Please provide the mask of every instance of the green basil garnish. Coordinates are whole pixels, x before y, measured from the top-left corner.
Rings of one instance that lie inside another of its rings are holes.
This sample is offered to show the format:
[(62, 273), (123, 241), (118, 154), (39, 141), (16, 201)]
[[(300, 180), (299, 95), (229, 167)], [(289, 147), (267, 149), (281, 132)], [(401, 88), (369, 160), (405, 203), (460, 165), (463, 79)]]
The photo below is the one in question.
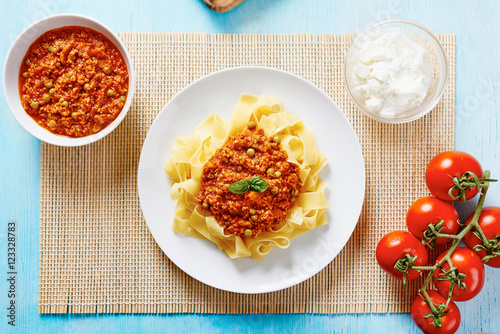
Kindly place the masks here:
[(231, 184), (228, 188), (231, 192), (238, 194), (242, 194), (249, 190), (250, 188), (250, 180), (245, 179), (245, 180), (238, 181)]
[(238, 194), (242, 194), (249, 190), (259, 193), (261, 193), (268, 188), (268, 183), (263, 179), (255, 175), (252, 179), (246, 179), (235, 182), (231, 184), (228, 188), (231, 192)]
[(253, 192), (261, 193), (264, 191), (268, 188), (268, 183), (263, 179), (257, 176), (254, 176), (250, 181), (250, 190), (255, 191)]

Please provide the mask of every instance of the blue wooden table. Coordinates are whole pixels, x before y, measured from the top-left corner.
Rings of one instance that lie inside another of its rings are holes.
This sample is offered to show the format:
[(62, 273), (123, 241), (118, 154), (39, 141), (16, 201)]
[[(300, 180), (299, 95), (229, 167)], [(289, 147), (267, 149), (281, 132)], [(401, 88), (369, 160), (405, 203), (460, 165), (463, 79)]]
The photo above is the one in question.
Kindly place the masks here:
[[(0, 64), (4, 63), (6, 54), (15, 37), (32, 22), (51, 14), (62, 13), (77, 13), (93, 17), (117, 31), (168, 31), (246, 33), (326, 33), (359, 32), (372, 23), (386, 18), (405, 18), (421, 22), (435, 32), (455, 33), (457, 37), (456, 96), (456, 149), (466, 151), (477, 157), (485, 168), (490, 169), (495, 177), (500, 177), (500, 62), (500, 2), (492, 0), (470, 1), (353, 0), (349, 1), (319, 0), (248, 0), (228, 14), (216, 14), (207, 9), (200, 0), (153, 0), (149, 2), (128, 0), (103, 0), (71, 1), (67, 0), (13, 1), (2, 0), (3, 18), (0, 22)], [(40, 142), (22, 129), (12, 117), (2, 95), (0, 102), (0, 264), (0, 332), (75, 333), (170, 332), (174, 333), (191, 332), (217, 333), (230, 331), (272, 333), (297, 332), (376, 333), (418, 333), (408, 314), (369, 314), (313, 315), (309, 314), (287, 315), (195, 315), (191, 314), (167, 315), (39, 315), (37, 311), (38, 289)], [(460, 333), (481, 332), (500, 332), (500, 271), (487, 267), (485, 286), (479, 296), (471, 301), (459, 304), (462, 315)], [(8, 290), (7, 275), (7, 224), (11, 219), (17, 222), (16, 328), (7, 325)], [(492, 185), (488, 194), (487, 205), (500, 205), (500, 185)], [(475, 208), (472, 203), (460, 208), (461, 217), (465, 217)]]

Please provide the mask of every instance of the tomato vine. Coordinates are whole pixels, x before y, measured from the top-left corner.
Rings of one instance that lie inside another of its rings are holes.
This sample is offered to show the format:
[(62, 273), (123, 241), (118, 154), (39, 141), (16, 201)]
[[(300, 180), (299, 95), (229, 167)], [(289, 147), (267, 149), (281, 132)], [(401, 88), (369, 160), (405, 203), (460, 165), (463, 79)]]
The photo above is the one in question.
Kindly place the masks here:
[[(377, 246), (376, 255), (379, 265), (392, 276), (405, 282), (418, 277), (422, 272), (428, 272), (411, 307), (412, 318), (417, 326), (426, 333), (454, 333), (458, 328), (460, 321), (460, 313), (454, 301), (464, 301), (474, 298), (482, 289), (484, 282), (484, 263), (494, 267), (500, 267), (500, 207), (483, 208), (490, 183), (498, 181), (490, 178), (490, 171), (483, 171), (478, 161), (467, 153), (454, 151), (441, 153), (432, 159), (426, 170), (426, 184), (433, 195), (419, 199), (408, 209), (407, 220), (408, 231), (393, 231), (383, 237)], [(465, 224), (461, 224), (457, 212), (450, 202), (468, 200), (478, 193), (480, 195), (474, 214), (469, 217)], [(433, 265), (427, 265), (428, 253), (425, 246), (432, 249), (436, 245), (449, 243), (449, 248), (438, 257)], [(438, 291), (428, 288), (432, 281)], [(468, 248), (458, 246), (463, 239)]]

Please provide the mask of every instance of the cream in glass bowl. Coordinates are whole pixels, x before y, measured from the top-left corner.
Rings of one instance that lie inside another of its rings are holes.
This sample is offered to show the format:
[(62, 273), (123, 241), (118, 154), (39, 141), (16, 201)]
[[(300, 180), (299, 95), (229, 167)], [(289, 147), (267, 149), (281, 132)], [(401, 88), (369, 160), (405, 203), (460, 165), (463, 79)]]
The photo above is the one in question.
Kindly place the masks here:
[(399, 19), (383, 21), (369, 27), (358, 36), (349, 50), (345, 59), (344, 76), (346, 86), (354, 102), (364, 114), (376, 120), (386, 123), (402, 123), (412, 121), (425, 115), (435, 107), (441, 98), (447, 85), (449, 73), (446, 55), (443, 48), (438, 40), (431, 31), (418, 23), (406, 20)]

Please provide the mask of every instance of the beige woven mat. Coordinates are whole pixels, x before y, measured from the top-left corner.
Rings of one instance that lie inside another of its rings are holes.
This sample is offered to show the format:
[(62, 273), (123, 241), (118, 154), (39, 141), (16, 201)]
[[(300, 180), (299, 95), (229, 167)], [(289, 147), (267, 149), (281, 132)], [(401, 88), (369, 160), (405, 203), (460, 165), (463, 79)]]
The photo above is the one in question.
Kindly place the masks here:
[[(416, 288), (416, 283), (409, 284), (406, 288), (386, 275), (376, 264), (374, 253), (377, 241), (390, 230), (404, 228), (405, 212), (414, 199), (427, 194), (424, 182), (424, 168), (431, 157), (441, 151), (453, 148), (454, 139), (455, 57), (455, 36), (447, 34), (439, 36), (447, 51), (451, 67), (450, 84), (439, 106), (423, 119), (404, 125), (385, 125), (362, 116), (349, 99), (343, 85), (342, 72), (343, 60), (352, 38), (351, 34), (326, 35), (281, 34), (253, 35), (154, 33), (127, 33), (120, 35), (134, 60), (137, 84), (134, 103), (123, 123), (105, 139), (90, 145), (73, 149), (41, 144), (41, 191), (39, 313), (154, 313), (187, 312), (218, 313), (279, 313), (302, 312), (326, 313), (363, 312), (407, 312)], [(361, 143), (366, 164), (367, 186), (365, 204), (356, 230), (344, 249), (334, 261), (318, 274), (299, 285), (273, 293), (249, 295), (230, 293), (209, 287), (189, 277), (169, 261), (156, 244), (143, 219), (138, 199), (136, 176), (142, 143), (155, 116), (178, 91), (193, 81), (214, 71), (241, 65), (259, 65), (279, 68), (296, 74), (312, 82), (334, 99), (351, 121)]]

